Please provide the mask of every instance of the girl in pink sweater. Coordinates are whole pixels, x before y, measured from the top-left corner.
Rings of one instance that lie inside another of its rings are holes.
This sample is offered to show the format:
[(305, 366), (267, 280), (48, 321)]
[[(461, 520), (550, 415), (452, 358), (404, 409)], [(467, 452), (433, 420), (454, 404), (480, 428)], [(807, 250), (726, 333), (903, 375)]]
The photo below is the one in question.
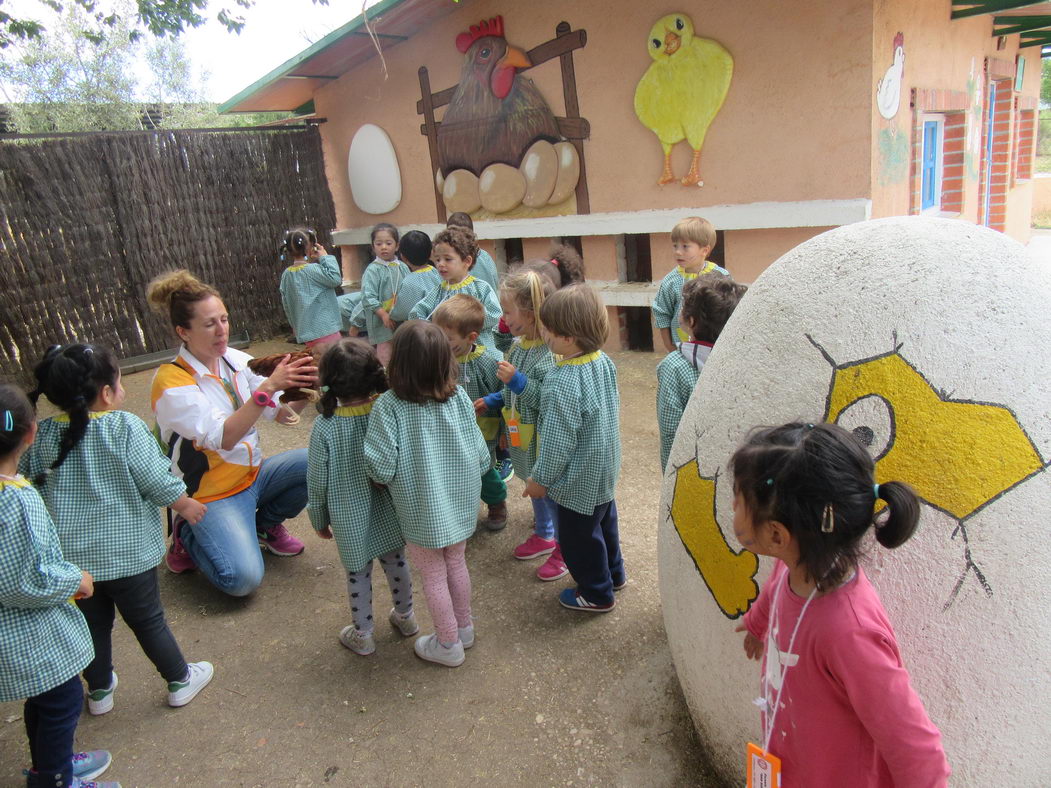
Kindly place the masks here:
[[(911, 537), (918, 521), (919, 501), (909, 486), (897, 481), (874, 484), (874, 462), (856, 436), (833, 424), (791, 424), (754, 431), (730, 460), (734, 483), (734, 531), (746, 550), (778, 559), (771, 575), (737, 631), (745, 631), (744, 650), (749, 658), (762, 660), (761, 692), (762, 751), (780, 759), (783, 788), (930, 788), (947, 785), (949, 770), (939, 734), (911, 685), (891, 625), (875, 591), (858, 563), (862, 538), (872, 525), (878, 543), (895, 549)], [(886, 512), (875, 518), (874, 507), (882, 499)]]

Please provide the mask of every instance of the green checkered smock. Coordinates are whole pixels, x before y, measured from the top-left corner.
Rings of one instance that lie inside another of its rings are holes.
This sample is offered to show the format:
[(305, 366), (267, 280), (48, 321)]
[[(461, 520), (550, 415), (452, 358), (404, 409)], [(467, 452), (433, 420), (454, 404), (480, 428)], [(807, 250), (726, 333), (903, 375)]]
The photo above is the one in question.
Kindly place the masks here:
[(490, 254), (485, 250), (480, 248), (474, 264), (470, 270), (473, 276), (489, 284), (493, 291), (498, 293), (499, 289), (499, 275), (495, 262)]
[(486, 315), (482, 330), (478, 338), (478, 343), (491, 348), (496, 347), (493, 332), (502, 314), (502, 308), (496, 293), (487, 283), (469, 275), (459, 283), (451, 285), (444, 281), (436, 288), (427, 294), (410, 312), (410, 319), (430, 320), (434, 311), (443, 301), (456, 294), (470, 295), (479, 300), (484, 306)]
[(287, 267), (282, 274), (279, 287), (283, 307), (298, 342), (304, 343), (339, 332), (343, 322), (336, 293), (342, 282), (342, 274), (336, 258), (331, 255), (324, 255), (315, 262), (298, 264)]
[[(468, 354), (456, 358), (460, 368), (458, 383), (473, 401), (500, 390), (504, 386), (497, 374), (497, 366), (503, 356), (497, 351), (476, 343)], [(489, 448), (491, 453), (495, 451), (500, 432), (500, 410), (492, 409), (477, 417), (476, 421)]]
[(409, 273), (409, 268), (402, 262), (397, 260), (387, 263), (376, 257), (367, 267), (363, 276), (361, 288), (361, 305), (364, 315), (369, 342), (374, 345), (390, 341), (394, 333), (375, 315), (375, 310), (382, 307), (389, 313), (394, 306), (395, 296), (402, 281)]
[(590, 516), (596, 507), (613, 499), (621, 458), (619, 423), (619, 397), (615, 364), (601, 350), (588, 354), (559, 361), (545, 379), (541, 396), (538, 431), (541, 436), (537, 458), (531, 473), (533, 479), (548, 490), (548, 497), (563, 507)]
[(81, 569), (64, 560), (52, 521), (40, 496), (25, 478), (17, 477), (13, 480), (0, 479), (0, 702), (32, 697), (52, 689), (83, 670), (94, 657), (92, 642), (84, 616), (71, 601), (81, 582)]
[(316, 531), (330, 526), (339, 551), (341, 562), (349, 572), (362, 571), (373, 559), (404, 546), (404, 541), (389, 490), (378, 490), (370, 483), (365, 468), (363, 447), (373, 403), (338, 407), (331, 418), (319, 416), (315, 419), (309, 443), (307, 481), (309, 518)]
[(656, 402), (660, 444), (661, 470), (666, 468), (670, 452), (682, 415), (695, 386), (702, 368), (711, 350), (711, 345), (706, 343), (683, 342), (677, 349), (669, 353), (658, 365), (656, 372), (658, 383)]
[(442, 281), (441, 277), (433, 266), (427, 265), (409, 273), (402, 281), (398, 289), (397, 300), (390, 312), (392, 319), (399, 323), (408, 320), (411, 311), (421, 299), (440, 285)]
[(371, 478), (389, 487), (405, 541), (427, 548), (447, 547), (469, 538), (475, 530), (482, 475), (490, 468), (490, 454), (475, 421), (473, 402), (462, 388), (457, 387), (455, 394), (445, 402), (412, 403), (399, 399), (392, 390), (384, 393), (374, 403), (364, 445), (365, 468)]
[[(166, 549), (159, 507), (167, 507), (187, 491), (184, 482), (170, 474), (171, 462), (162, 452), (154, 435), (140, 418), (124, 410), (93, 412), (85, 435), (57, 470), (53, 471), (39, 490), (51, 513), (66, 559), (92, 574), (97, 582), (133, 576), (159, 565)], [(61, 438), (69, 425), (67, 414), (40, 421), (36, 441), (20, 460), (20, 471), (31, 480), (51, 465), (58, 456)]]
[(676, 343), (689, 340), (689, 335), (679, 325), (679, 313), (681, 308), (682, 292), (685, 282), (695, 278), (701, 274), (716, 271), (729, 277), (729, 271), (707, 260), (698, 273), (686, 273), (682, 266), (678, 266), (667, 274), (661, 281), (652, 306), (652, 311), (657, 329), (671, 328), (672, 338)]
[(555, 365), (554, 356), (542, 339), (531, 339), (516, 338), (508, 353), (508, 360), (516, 369), (527, 377), (527, 385), (520, 395), (515, 395), (506, 385), (503, 390), (505, 423), (510, 416), (516, 415), (520, 425), (520, 436), (524, 437), (526, 432), (522, 427), (534, 426), (534, 433), (527, 446), (514, 447), (508, 438), (508, 447), (516, 475), (523, 479), (530, 478), (537, 455), (538, 441), (535, 425), (538, 420), (542, 390), (544, 381)]

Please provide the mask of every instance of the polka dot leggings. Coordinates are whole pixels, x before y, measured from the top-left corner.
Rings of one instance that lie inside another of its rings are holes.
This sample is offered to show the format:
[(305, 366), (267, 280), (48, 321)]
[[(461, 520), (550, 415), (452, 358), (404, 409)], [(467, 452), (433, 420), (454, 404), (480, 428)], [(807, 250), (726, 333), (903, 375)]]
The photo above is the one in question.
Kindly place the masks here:
[(440, 643), (450, 645), (459, 641), (458, 628), (471, 626), (471, 582), (465, 559), (466, 540), (444, 548), (430, 549), (410, 543), (406, 545), (406, 551), (412, 563), (421, 575), (427, 603)]
[[(413, 610), (413, 599), (410, 569), (402, 552), (398, 550), (382, 555), (378, 559), (387, 577), (395, 609), (400, 616), (405, 617)], [(353, 623), (357, 631), (364, 634), (370, 634), (374, 628), (372, 601), (372, 561), (360, 572), (347, 572), (349, 593)]]

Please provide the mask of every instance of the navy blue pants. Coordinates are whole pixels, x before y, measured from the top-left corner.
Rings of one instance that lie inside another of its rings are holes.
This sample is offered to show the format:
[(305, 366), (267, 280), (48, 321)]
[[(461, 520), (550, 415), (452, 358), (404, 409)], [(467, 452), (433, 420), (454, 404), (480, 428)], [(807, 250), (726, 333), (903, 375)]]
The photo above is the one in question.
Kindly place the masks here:
[(74, 736), (83, 703), (83, 688), (79, 675), (74, 675), (67, 681), (43, 693), (27, 699), (24, 704), (23, 718), (30, 748), (32, 768), (27, 781), (28, 786), (69, 786), (72, 782), (72, 763)]
[(579, 594), (586, 600), (595, 604), (605, 605), (613, 602), (613, 585), (623, 583), (625, 576), (619, 541), (618, 520), (616, 503), (612, 500), (596, 507), (591, 515), (583, 515), (558, 504), (558, 538), (564, 561), (578, 587)]

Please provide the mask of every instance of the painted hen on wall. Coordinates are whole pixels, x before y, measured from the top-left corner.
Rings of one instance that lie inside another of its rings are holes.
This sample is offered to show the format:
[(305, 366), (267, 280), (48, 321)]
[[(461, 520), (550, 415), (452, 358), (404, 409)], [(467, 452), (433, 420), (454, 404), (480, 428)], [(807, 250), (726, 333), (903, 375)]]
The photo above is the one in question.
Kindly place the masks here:
[(733, 72), (733, 59), (727, 50), (716, 41), (695, 36), (693, 23), (686, 14), (679, 13), (663, 17), (651, 28), (647, 44), (649, 54), (654, 61), (637, 84), (634, 100), (634, 108), (639, 120), (659, 137), (664, 153), (663, 171), (657, 183), (662, 186), (675, 180), (671, 167), (671, 150), (674, 145), (685, 139), (694, 151), (689, 171), (681, 180), (682, 185), (703, 185), (699, 172), (700, 153), (708, 128), (720, 109), (728, 92)]
[(517, 73), (518, 69), (530, 67), (531, 62), (522, 50), (509, 44), (504, 37), (502, 16), (475, 25), (457, 37), (456, 46), (465, 56), (461, 77), (437, 133), (439, 166), (442, 176), (461, 168), (480, 175), (485, 167), (497, 161), (516, 168), (532, 143), (540, 139), (554, 143), (560, 138), (557, 123), (545, 100), (531, 80)]

